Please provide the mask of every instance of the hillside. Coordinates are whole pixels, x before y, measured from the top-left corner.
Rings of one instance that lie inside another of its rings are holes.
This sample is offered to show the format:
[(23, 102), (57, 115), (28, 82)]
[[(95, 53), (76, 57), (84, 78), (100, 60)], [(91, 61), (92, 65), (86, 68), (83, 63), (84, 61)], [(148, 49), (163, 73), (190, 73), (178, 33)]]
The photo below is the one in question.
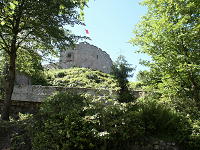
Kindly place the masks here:
[(92, 70), (87, 68), (71, 68), (69, 69), (65, 69), (49, 70), (45, 72), (48, 85), (57, 86), (73, 87), (92, 88), (96, 88), (111, 89), (116, 90), (120, 87), (118, 87), (116, 82), (112, 77), (111, 75), (97, 71)]

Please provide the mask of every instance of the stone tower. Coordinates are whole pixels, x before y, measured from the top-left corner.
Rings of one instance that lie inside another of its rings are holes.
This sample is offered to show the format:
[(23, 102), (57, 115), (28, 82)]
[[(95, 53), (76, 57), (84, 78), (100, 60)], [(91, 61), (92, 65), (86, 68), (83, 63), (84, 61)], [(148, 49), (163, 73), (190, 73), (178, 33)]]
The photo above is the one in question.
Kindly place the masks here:
[(74, 49), (70, 49), (65, 51), (61, 51), (60, 55), (60, 59), (59, 66), (64, 69), (72, 67), (79, 67), (90, 68), (94, 70), (99, 70), (106, 73), (111, 73), (112, 61), (109, 55), (104, 51), (103, 51), (95, 46), (88, 44), (90, 43), (83, 42), (78, 44), (77, 44)]

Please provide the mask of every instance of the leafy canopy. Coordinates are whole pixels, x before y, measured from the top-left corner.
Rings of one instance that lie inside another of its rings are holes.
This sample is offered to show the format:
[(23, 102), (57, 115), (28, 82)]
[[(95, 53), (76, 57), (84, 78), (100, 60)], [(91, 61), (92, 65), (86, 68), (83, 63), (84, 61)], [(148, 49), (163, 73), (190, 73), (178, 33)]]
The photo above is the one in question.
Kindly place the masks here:
[(200, 59), (199, 61), (200, 53), (200, 8), (200, 0), (143, 0), (143, 5), (147, 6), (148, 10), (147, 14), (143, 17), (141, 22), (137, 26), (135, 30), (134, 29), (135, 37), (130, 41), (135, 45), (137, 45), (141, 47), (140, 51), (147, 54), (151, 56), (152, 60), (151, 62), (147, 62), (146, 65), (150, 67), (150, 74), (155, 80), (151, 80), (151, 83), (156, 84), (157, 89), (162, 93), (162, 97), (165, 97), (171, 100), (174, 100), (178, 97), (193, 101), (194, 99), (199, 107), (199, 101), (200, 97), (199, 93), (200, 87), (200, 78), (199, 74), (200, 68)]
[[(3, 56), (8, 67), (6, 67), (8, 71), (6, 74), (4, 87), (5, 93), (4, 103), (2, 117), (3, 120), (9, 120), (9, 113), (11, 102), (11, 98), (14, 86), (16, 66), (16, 62), (18, 58), (24, 60), (19, 62), (31, 61), (35, 58), (39, 58), (36, 62), (40, 59), (46, 56), (56, 54), (60, 50), (65, 49), (68, 45), (72, 43), (79, 38), (73, 35), (72, 35), (70, 31), (66, 29), (67, 25), (72, 26), (76, 24), (81, 24), (79, 17), (79, 8), (82, 10), (88, 0), (67, 0), (69, 1), (61, 0), (0, 0), (0, 51), (3, 51)], [(29, 62), (25, 62), (29, 65), (24, 64), (26, 63), (19, 64), (22, 66), (28, 67), (34, 65)], [(27, 57), (25, 56), (30, 56), (29, 59), (23, 59)], [(35, 57), (35, 53), (36, 54), (41, 57)]]
[(31, 53), (34, 52), (43, 51), (39, 54), (46, 56), (50, 51), (53, 55), (53, 50), (58, 49), (62, 49), (66, 46), (71, 43), (78, 38), (74, 35), (68, 30), (63, 27), (67, 25), (81, 24), (79, 17), (79, 11), (76, 9), (79, 8), (83, 9), (86, 4), (87, 0), (70, 0), (66, 1), (62, 0), (41, 0), (37, 1), (33, 0), (4, 0), (0, 2), (0, 50), (5, 50), (10, 56), (11, 52), (11, 46), (12, 40), (15, 40), (15, 48), (21, 51), (26, 50)]

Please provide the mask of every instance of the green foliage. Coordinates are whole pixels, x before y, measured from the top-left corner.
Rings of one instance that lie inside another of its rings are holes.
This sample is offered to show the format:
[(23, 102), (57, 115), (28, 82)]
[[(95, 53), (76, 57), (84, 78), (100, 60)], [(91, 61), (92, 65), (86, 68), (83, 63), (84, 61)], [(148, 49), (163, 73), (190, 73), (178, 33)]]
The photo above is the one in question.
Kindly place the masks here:
[[(146, 88), (148, 88), (152, 91), (155, 91), (161, 94), (161, 99), (166, 99), (170, 101), (175, 104), (184, 102), (188, 101), (195, 102), (196, 107), (200, 108), (199, 102), (200, 98), (199, 92), (200, 88), (200, 78), (199, 73), (200, 69), (199, 67), (200, 63), (199, 59), (200, 53), (199, 49), (200, 45), (200, 25), (199, 27), (200, 22), (199, 18), (200, 14), (200, 1), (196, 0), (186, 0), (188, 1), (178, 0), (174, 1), (170, 0), (144, 0), (143, 5), (147, 6), (148, 10), (147, 14), (143, 17), (141, 21), (134, 30), (135, 36), (131, 41), (134, 45), (140, 46), (140, 52), (145, 53), (151, 56), (151, 62), (142, 62), (151, 69), (148, 71), (140, 72), (139, 77), (142, 79), (143, 83), (147, 85)], [(178, 102), (180, 100), (183, 102)]]
[(146, 98), (145, 101), (141, 102), (140, 105), (141, 113), (141, 117), (144, 122), (145, 127), (146, 131), (145, 135), (152, 135), (156, 137), (167, 139), (173, 141), (177, 141), (175, 142), (180, 143), (187, 139), (191, 133), (192, 128), (191, 127), (190, 120), (182, 114), (178, 112), (177, 112), (164, 103), (159, 103), (155, 100), (150, 98)]
[[(199, 73), (200, 69), (199, 67), (200, 63), (199, 59), (200, 53), (199, 49), (200, 45), (200, 25), (199, 27), (200, 22), (199, 18), (200, 14), (200, 1), (196, 0), (144, 0), (143, 5), (147, 6), (148, 10), (147, 14), (143, 17), (141, 22), (137, 26), (134, 32), (136, 36), (130, 41), (135, 45), (140, 46), (140, 52), (150, 55), (152, 61), (147, 62), (143, 61), (143, 64), (149, 67), (149, 71), (143, 71), (139, 72), (138, 77), (139, 81), (143, 83), (143, 89), (152, 92), (148, 97), (153, 96), (159, 105), (152, 103), (147, 105), (149, 106), (142, 109), (149, 111), (144, 112), (147, 122), (151, 126), (147, 126), (148, 130), (158, 134), (164, 130), (169, 121), (171, 126), (166, 128), (171, 135), (165, 134), (169, 137), (172, 136), (178, 141), (182, 141), (185, 149), (190, 150), (199, 149), (200, 135), (199, 125), (199, 121), (200, 116), (199, 112), (200, 108), (200, 97), (199, 93), (200, 89), (200, 77)], [(170, 109), (170, 113), (166, 113), (166, 107), (162, 104), (169, 105)], [(154, 110), (160, 110), (160, 115), (155, 115), (156, 111)], [(179, 132), (173, 135), (175, 130)], [(188, 119), (183, 119), (186, 115)], [(162, 117), (158, 121), (156, 118)], [(155, 128), (160, 130), (156, 132)], [(177, 123), (178, 119), (181, 123)], [(177, 112), (174, 114), (174, 109)], [(150, 116), (147, 114), (153, 114)], [(180, 115), (176, 115), (180, 113)]]
[[(58, 93), (45, 100), (39, 112), (34, 118), (31, 130), (33, 149), (60, 149), (58, 150), (67, 149), (112, 149), (114, 150), (121, 149), (119, 150), (128, 149), (131, 144), (133, 145), (137, 142), (143, 142), (144, 139), (150, 138), (161, 139), (167, 141), (171, 141), (182, 144), (191, 139), (190, 142), (194, 142), (192, 134), (191, 120), (180, 113), (172, 110), (164, 104), (158, 103), (154, 100), (148, 99), (134, 103), (119, 103), (110, 99), (87, 99), (82, 96), (71, 93)], [(195, 129), (199, 130), (195, 125)], [(195, 130), (193, 130), (196, 134)]]
[[(117, 145), (121, 146), (127, 139), (139, 137), (140, 133), (143, 133), (143, 129), (140, 125), (140, 120), (134, 117), (130, 118), (134, 113), (130, 114), (126, 114), (126, 119), (124, 111), (126, 110), (124, 106), (112, 100), (107, 100), (103, 101), (97, 100), (87, 100), (83, 97), (72, 93), (59, 93), (47, 99), (42, 106), (40, 110), (38, 115), (34, 118), (34, 124), (32, 128), (33, 132), (32, 132), (33, 149), (65, 149), (92, 149), (113, 148)], [(130, 135), (130, 131), (133, 129), (134, 132)], [(131, 124), (132, 128), (129, 128)], [(125, 132), (123, 131), (128, 130)]]
[(144, 86), (143, 82), (139, 81), (134, 81), (136, 82), (129, 81), (129, 86), (130, 90), (142, 90), (142, 89)]
[(11, 136), (11, 150), (30, 150), (32, 149), (32, 145), (29, 129), (32, 123), (32, 116), (28, 114), (19, 114), (19, 118), (20, 117), (17, 121), (13, 121), (13, 128)]
[[(19, 120), (15, 120), (11, 119), (11, 121), (2, 121), (1, 119), (0, 126), (0, 134), (1, 138), (9, 136), (10, 138), (10, 149), (13, 150), (31, 150), (32, 145), (31, 143), (30, 134), (28, 130), (31, 124), (32, 124), (31, 119), (31, 115), (29, 115), (19, 114)], [(1, 144), (5, 144), (6, 143), (1, 143), (0, 148), (2, 148), (1, 146), (2, 146)]]
[(119, 56), (117, 60), (114, 64), (112, 68), (112, 72), (111, 73), (117, 81), (119, 87), (120, 87), (119, 91), (118, 95), (119, 94), (118, 100), (121, 102), (129, 102), (133, 100), (134, 98), (129, 90), (129, 84), (128, 77), (130, 77), (133, 75), (131, 74), (134, 69), (135, 68), (132, 68), (130, 64), (129, 65), (125, 59), (125, 57), (121, 55), (122, 56)]
[(47, 80), (49, 85), (59, 86), (70, 87), (75, 87), (90, 88), (105, 89), (114, 90), (118, 90), (119, 88), (117, 85), (117, 84), (116, 80), (113, 79), (111, 75), (98, 71), (94, 71), (90, 69), (84, 68), (72, 68), (68, 69), (50, 70), (46, 72)]
[(32, 0), (28, 1), (12, 0), (1, 1), (0, 13), (1, 11), (0, 18), (1, 34), (0, 38), (2, 42), (0, 43), (1, 48), (7, 52), (10, 51), (9, 46), (12, 42), (12, 33), (14, 33), (17, 40), (15, 44), (16, 44), (16, 48), (20, 48), (20, 50), (26, 50), (31, 53), (36, 51), (41, 50), (45, 47), (47, 48), (43, 53), (43, 55), (48, 54), (50, 49), (53, 50), (53, 48), (57, 47), (61, 48), (70, 42), (76, 37), (74, 35), (70, 35), (70, 31), (63, 28), (64, 25), (68, 25), (81, 24), (79, 17), (79, 9), (83, 9), (86, 4), (89, 0), (84, 0), (80, 1), (76, 0), (66, 1), (53, 0), (49, 1), (36, 1)]
[[(159, 70), (153, 68), (149, 71), (145, 70), (143, 71), (139, 71), (137, 75), (137, 80), (141, 82), (144, 89), (149, 91), (154, 90), (154, 91), (158, 89), (159, 85), (160, 84), (162, 83), (160, 71), (159, 73)], [(145, 65), (147, 65), (146, 63)]]
[[(59, 0), (45, 0), (41, 1), (29, 0), (5, 0), (0, 2), (0, 52), (6, 59), (8, 63), (8, 72), (6, 73), (5, 88), (5, 104), (3, 108), (2, 119), (5, 120), (9, 120), (9, 111), (11, 98), (14, 86), (15, 75), (16, 65), (16, 61), (20, 62), (20, 66), (24, 71), (28, 67), (35, 64), (31, 61), (35, 54), (40, 54), (39, 57), (44, 59), (44, 57), (55, 55), (57, 54), (59, 50), (64, 49), (68, 46), (72, 44), (76, 41), (82, 37), (73, 35), (70, 31), (65, 28), (67, 26), (73, 26), (76, 24), (83, 24), (79, 17), (80, 9), (82, 10), (88, 1), (89, 0), (71, 0), (67, 1)], [(26, 70), (30, 71), (30, 68)]]
[(43, 103), (39, 112), (34, 119), (34, 123), (32, 128), (33, 132), (32, 131), (33, 138), (32, 140), (33, 148), (38, 150), (49, 149), (61, 150), (72, 149), (90, 149), (94, 147), (94, 142), (90, 141), (93, 131), (89, 128), (84, 120), (85, 112), (83, 108), (87, 106), (84, 97), (71, 93), (59, 93), (50, 97)]
[(8, 134), (6, 133), (10, 133), (11, 129), (11, 124), (9, 122), (5, 121), (1, 121), (0, 124), (0, 135), (2, 136)]
[(31, 53), (24, 50), (20, 50), (22, 49), (18, 50), (18, 54), (16, 55), (21, 56), (17, 58), (16, 65), (16, 70), (20, 72), (22, 72), (29, 75), (29, 76), (33, 76), (32, 75), (37, 73), (38, 71), (42, 71), (43, 69), (42, 64), (41, 66), (42, 59), (40, 55), (34, 52)]
[(38, 70), (38, 71), (31, 75), (31, 81), (32, 85), (39, 85), (48, 86), (49, 84), (47, 80), (47, 77), (44, 71)]
[(165, 103), (161, 103), (150, 97), (141, 99), (135, 103), (120, 103), (111, 99), (89, 99), (84, 96), (77, 95), (73, 93), (57, 93), (46, 99), (42, 105), (38, 113), (34, 117), (20, 114), (20, 118), (18, 121), (4, 122), (5, 121), (0, 122), (0, 129), (1, 135), (4, 134), (10, 133), (11, 137), (11, 149), (16, 150), (42, 149), (76, 149), (117, 150), (124, 150), (129, 149), (134, 145), (139, 143), (141, 145), (147, 144), (148, 139), (157, 139), (178, 144), (189, 150), (199, 149), (200, 136), (200, 125), (199, 120), (193, 121), (183, 114), (174, 110)]
[(194, 150), (200, 149), (200, 122), (199, 120), (195, 120), (194, 122), (193, 120), (192, 128), (193, 126), (192, 133), (189, 138), (189, 139), (186, 143), (186, 145), (185, 143), (186, 148), (190, 150), (190, 149), (192, 150), (196, 149)]

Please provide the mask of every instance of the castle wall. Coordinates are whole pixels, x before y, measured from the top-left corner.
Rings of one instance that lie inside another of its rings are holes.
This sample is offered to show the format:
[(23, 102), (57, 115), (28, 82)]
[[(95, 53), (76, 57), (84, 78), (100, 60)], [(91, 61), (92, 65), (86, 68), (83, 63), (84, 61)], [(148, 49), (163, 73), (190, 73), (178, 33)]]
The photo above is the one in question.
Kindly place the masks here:
[(31, 85), (31, 78), (29, 76), (19, 72), (16, 73), (15, 81), (15, 85)]
[(108, 54), (95, 46), (91, 45), (87, 43), (81, 43), (77, 45), (74, 50), (71, 50), (61, 51), (60, 58), (60, 68), (81, 67), (88, 68), (90, 68), (95, 70), (99, 70), (106, 73), (111, 73), (112, 61)]
[(32, 85), (15, 85), (11, 99), (16, 101), (20, 101), (37, 102), (42, 102), (43, 99), (51, 95), (55, 92), (57, 91), (61, 92), (72, 92), (81, 94), (84, 93), (90, 94), (90, 95), (102, 97), (110, 95), (111, 96), (114, 98), (113, 96), (117, 96), (116, 95), (115, 91), (111, 91), (102, 89), (96, 89), (84, 88), (80, 88), (74, 87), (76, 88), (70, 87), (50, 86)]
[[(78, 93), (80, 94), (85, 93), (102, 98), (106, 97), (104, 96), (109, 96), (114, 99), (117, 97), (117, 93), (116, 91), (101, 89), (82, 88), (72, 87), (50, 86), (32, 85), (15, 85), (11, 100), (18, 101), (37, 102), (42, 102), (43, 99), (53, 94), (54, 92), (59, 91), (68, 92), (66, 91)], [(143, 96), (144, 96), (144, 92), (142, 91), (133, 91), (133, 95), (137, 98)]]

